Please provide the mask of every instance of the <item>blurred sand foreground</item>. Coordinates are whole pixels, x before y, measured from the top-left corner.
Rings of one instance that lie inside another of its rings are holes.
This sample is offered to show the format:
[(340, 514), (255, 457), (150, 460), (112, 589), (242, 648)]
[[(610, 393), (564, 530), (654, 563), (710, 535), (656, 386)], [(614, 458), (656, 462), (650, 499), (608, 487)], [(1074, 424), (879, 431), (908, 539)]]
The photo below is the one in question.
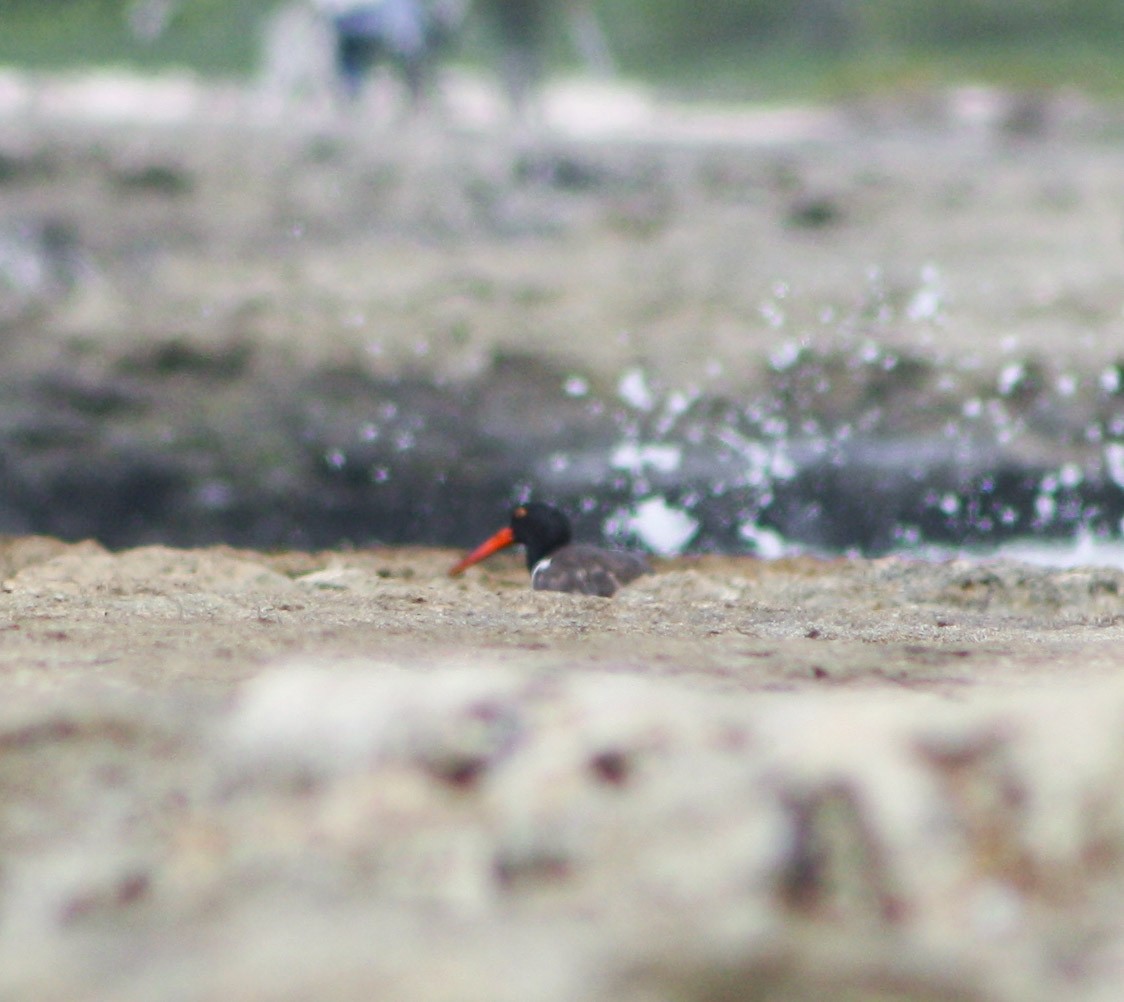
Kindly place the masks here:
[(5, 540), (0, 554), (0, 994), (7, 998), (88, 999), (733, 1000), (1116, 999), (1124, 970), (1124, 685), (1119, 678), (1123, 573), (1107, 570), (1046, 571), (1015, 564), (719, 559), (675, 560), (611, 600), (533, 593), (517, 560), (500, 558), (454, 582), (443, 574), (455, 554), (431, 549), (282, 554), (147, 547), (119, 553), (28, 537)]

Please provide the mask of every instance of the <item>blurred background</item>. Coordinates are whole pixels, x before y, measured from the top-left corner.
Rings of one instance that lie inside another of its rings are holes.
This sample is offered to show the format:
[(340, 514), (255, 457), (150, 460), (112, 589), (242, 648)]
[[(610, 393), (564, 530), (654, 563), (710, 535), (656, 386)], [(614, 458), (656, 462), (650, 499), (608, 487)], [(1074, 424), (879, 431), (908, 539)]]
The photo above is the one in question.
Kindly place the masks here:
[[(1118, 95), (1122, 86), (1118, 52), (1124, 32), (1124, 7), (1109, 0), (804, 0), (783, 4), (762, 0), (714, 0), (702, 6), (679, 0), (597, 0), (592, 4), (621, 72), (688, 93), (750, 97), (785, 95), (830, 96), (902, 82), (938, 82), (970, 78), (1033, 87), (1075, 84)], [(259, 66), (262, 26), (285, 3), (270, 0), (4, 0), (0, 61), (19, 66), (60, 69), (111, 63), (150, 70), (179, 64), (207, 73), (249, 75)], [(495, 61), (495, 40), (470, 16), (457, 58), (485, 68)], [(573, 63), (576, 54), (558, 37), (549, 54), (557, 67)]]
[(384, 543), (469, 544), (493, 528), (511, 503), (533, 496), (563, 504), (581, 533), (664, 552), (943, 554), (1003, 546), (1047, 560), (1116, 559), (1124, 511), (1124, 137), (1121, 74), (1124, 6), (1105, 0), (713, 0), (703, 5), (671, 0), (4, 0), (0, 8), (0, 531), (96, 538), (115, 547), (151, 541), (311, 547)]

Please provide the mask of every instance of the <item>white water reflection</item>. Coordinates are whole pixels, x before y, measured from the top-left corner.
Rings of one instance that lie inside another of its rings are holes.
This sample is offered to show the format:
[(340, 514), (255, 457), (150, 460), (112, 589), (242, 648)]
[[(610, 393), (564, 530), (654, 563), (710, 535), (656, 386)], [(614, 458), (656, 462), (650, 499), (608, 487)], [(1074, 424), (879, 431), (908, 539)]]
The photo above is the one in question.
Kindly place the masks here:
[(1052, 541), (1018, 540), (989, 551), (968, 550), (966, 555), (974, 557), (1003, 558), (1050, 568), (1107, 567), (1124, 570), (1124, 540), (1099, 537), (1092, 533), (1083, 532), (1068, 540)]

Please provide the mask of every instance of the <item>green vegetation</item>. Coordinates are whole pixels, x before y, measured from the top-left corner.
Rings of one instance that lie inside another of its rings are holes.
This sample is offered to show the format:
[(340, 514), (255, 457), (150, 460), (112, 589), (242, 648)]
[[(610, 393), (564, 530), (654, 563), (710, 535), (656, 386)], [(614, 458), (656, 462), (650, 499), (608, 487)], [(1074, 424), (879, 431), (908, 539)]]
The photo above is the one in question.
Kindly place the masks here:
[[(1041, 89), (1071, 84), (1105, 95), (1124, 96), (1124, 5), (1115, 0), (800, 0), (785, 4), (759, 0), (598, 0), (604, 23), (624, 71), (692, 94), (759, 97), (834, 95), (891, 88), (928, 86), (964, 78)], [(136, 0), (0, 0), (0, 63), (52, 68), (116, 63), (146, 68), (177, 64), (215, 73), (247, 73), (257, 58), (261, 21), (280, 0), (181, 0), (166, 30), (151, 42), (140, 42), (128, 29), (126, 13)], [(462, 56), (475, 62), (488, 59), (488, 43), (480, 31), (472, 31)], [(559, 59), (569, 58), (559, 44)]]
[(140, 42), (129, 29), (127, 16), (130, 0), (0, 0), (0, 62), (36, 68), (64, 68), (108, 64), (150, 68), (184, 64), (205, 73), (238, 73), (250, 70), (258, 56), (261, 18), (276, 4), (273, 0), (182, 0), (166, 31), (151, 42)]

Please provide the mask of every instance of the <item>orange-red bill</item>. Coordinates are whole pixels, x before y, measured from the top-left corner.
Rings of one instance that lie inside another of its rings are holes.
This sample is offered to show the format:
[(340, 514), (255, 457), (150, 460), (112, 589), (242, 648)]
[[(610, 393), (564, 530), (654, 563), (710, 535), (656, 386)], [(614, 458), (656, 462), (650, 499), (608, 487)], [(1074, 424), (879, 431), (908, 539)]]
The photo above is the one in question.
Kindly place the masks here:
[(459, 562), (448, 572), (451, 577), (459, 574), (469, 567), (485, 559), (498, 551), (510, 546), (516, 542), (513, 530), (509, 527), (505, 527), (481, 544)]

